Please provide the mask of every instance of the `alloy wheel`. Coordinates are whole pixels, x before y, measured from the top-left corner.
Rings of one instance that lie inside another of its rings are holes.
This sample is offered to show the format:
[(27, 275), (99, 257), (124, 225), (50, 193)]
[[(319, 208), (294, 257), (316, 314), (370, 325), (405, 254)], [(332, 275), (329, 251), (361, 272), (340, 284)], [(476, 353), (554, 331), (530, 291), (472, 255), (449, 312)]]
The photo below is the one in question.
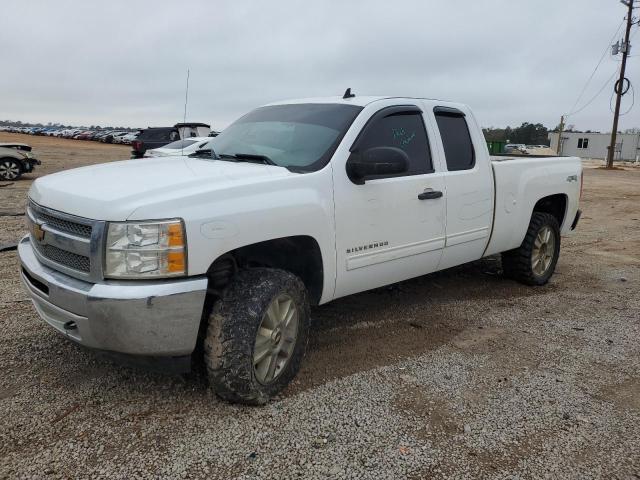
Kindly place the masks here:
[(7, 180), (12, 180), (18, 177), (20, 173), (19, 165), (14, 162), (9, 160), (4, 161), (0, 162), (0, 178)]
[(272, 300), (264, 315), (257, 332), (254, 348), (253, 359), (254, 371), (256, 378), (260, 383), (265, 384), (273, 382), (283, 371), (291, 358), (297, 340), (298, 324), (298, 309), (293, 299), (288, 294), (281, 294)]
[(552, 230), (550, 227), (545, 225), (541, 228), (536, 237), (533, 248), (531, 259), (531, 263), (533, 271), (537, 276), (542, 276), (547, 272), (551, 265), (554, 257), (556, 240)]

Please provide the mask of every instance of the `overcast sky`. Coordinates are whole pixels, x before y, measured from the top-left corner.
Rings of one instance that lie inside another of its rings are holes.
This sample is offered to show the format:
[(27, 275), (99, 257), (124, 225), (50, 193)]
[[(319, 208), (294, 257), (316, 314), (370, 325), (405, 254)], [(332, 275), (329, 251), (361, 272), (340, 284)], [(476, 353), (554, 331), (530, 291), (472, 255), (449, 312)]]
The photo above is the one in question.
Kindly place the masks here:
[[(472, 0), (262, 1), (90, 1), (2, 0), (2, 25), (0, 33), (0, 119), (141, 127), (170, 125), (182, 120), (187, 67), (191, 72), (187, 120), (211, 123), (214, 129), (222, 129), (241, 114), (262, 104), (289, 98), (338, 95), (351, 86), (356, 94), (421, 96), (469, 103), (483, 126), (518, 125), (526, 120), (555, 127), (561, 114), (568, 113), (624, 16), (626, 8), (616, 0)], [(613, 80), (590, 106), (567, 121), (581, 129), (610, 130), (612, 115), (609, 109)], [(613, 74), (620, 62), (608, 52), (577, 108), (588, 102)], [(640, 127), (640, 104), (621, 118), (621, 128)], [(638, 58), (630, 57), (627, 76), (639, 85)], [(623, 112), (631, 105), (631, 93), (623, 99)], [(631, 55), (640, 55), (640, 42)]]

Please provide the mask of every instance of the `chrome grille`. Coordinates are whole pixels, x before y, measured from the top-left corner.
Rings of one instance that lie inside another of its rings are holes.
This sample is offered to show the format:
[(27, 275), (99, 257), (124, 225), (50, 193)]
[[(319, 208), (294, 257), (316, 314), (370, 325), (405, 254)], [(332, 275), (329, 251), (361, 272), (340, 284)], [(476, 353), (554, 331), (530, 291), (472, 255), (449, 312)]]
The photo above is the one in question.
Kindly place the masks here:
[(27, 217), (30, 224), (30, 239), (35, 252), (42, 263), (54, 269), (83, 280), (98, 281), (102, 276), (102, 258), (97, 252), (102, 252), (102, 246), (105, 222), (92, 220), (76, 216), (41, 206), (30, 200), (27, 209)]
[(44, 256), (52, 261), (73, 269), (83, 272), (90, 273), (90, 258), (85, 256), (73, 253), (59, 248), (52, 245), (41, 245), (36, 243), (36, 249)]
[(85, 238), (91, 238), (92, 226), (88, 225), (85, 225), (66, 220), (49, 215), (43, 212), (37, 212), (36, 215), (37, 220), (50, 226), (62, 232), (68, 233)]

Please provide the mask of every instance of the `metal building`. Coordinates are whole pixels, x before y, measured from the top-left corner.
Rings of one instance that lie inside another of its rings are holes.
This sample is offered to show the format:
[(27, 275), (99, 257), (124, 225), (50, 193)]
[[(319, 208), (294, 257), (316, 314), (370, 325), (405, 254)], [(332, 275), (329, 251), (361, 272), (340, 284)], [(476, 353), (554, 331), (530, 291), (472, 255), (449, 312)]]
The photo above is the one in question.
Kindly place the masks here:
[[(611, 133), (587, 133), (563, 132), (562, 137), (562, 145), (561, 154), (567, 156), (576, 156), (585, 158), (606, 159), (611, 139)], [(640, 155), (640, 134), (617, 134), (616, 145), (614, 160), (619, 160), (636, 161)], [(557, 151), (558, 139), (558, 132), (550, 132), (548, 137), (550, 140), (552, 149)]]

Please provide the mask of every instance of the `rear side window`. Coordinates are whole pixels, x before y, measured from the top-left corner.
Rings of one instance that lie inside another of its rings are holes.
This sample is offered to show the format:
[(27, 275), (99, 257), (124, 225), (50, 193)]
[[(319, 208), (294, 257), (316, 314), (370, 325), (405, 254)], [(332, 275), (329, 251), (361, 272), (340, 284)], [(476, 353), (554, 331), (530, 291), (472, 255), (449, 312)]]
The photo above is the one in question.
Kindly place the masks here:
[(448, 112), (440, 112), (436, 111), (435, 114), (438, 127), (443, 143), (447, 166), (448, 171), (456, 171), (472, 169), (475, 164), (475, 154), (470, 134), (467, 123), (462, 112), (458, 113)]
[(164, 129), (149, 129), (143, 130), (138, 139), (150, 141), (168, 141), (166, 142), (174, 141), (179, 139), (179, 135), (177, 131), (170, 128)]
[(373, 123), (368, 125), (362, 139), (358, 141), (358, 150), (363, 151), (370, 148), (383, 146), (400, 148), (406, 152), (410, 161), (407, 172), (397, 175), (376, 176), (370, 178), (383, 178), (391, 176), (419, 175), (433, 172), (429, 143), (421, 113), (417, 112), (399, 112), (373, 119)]

